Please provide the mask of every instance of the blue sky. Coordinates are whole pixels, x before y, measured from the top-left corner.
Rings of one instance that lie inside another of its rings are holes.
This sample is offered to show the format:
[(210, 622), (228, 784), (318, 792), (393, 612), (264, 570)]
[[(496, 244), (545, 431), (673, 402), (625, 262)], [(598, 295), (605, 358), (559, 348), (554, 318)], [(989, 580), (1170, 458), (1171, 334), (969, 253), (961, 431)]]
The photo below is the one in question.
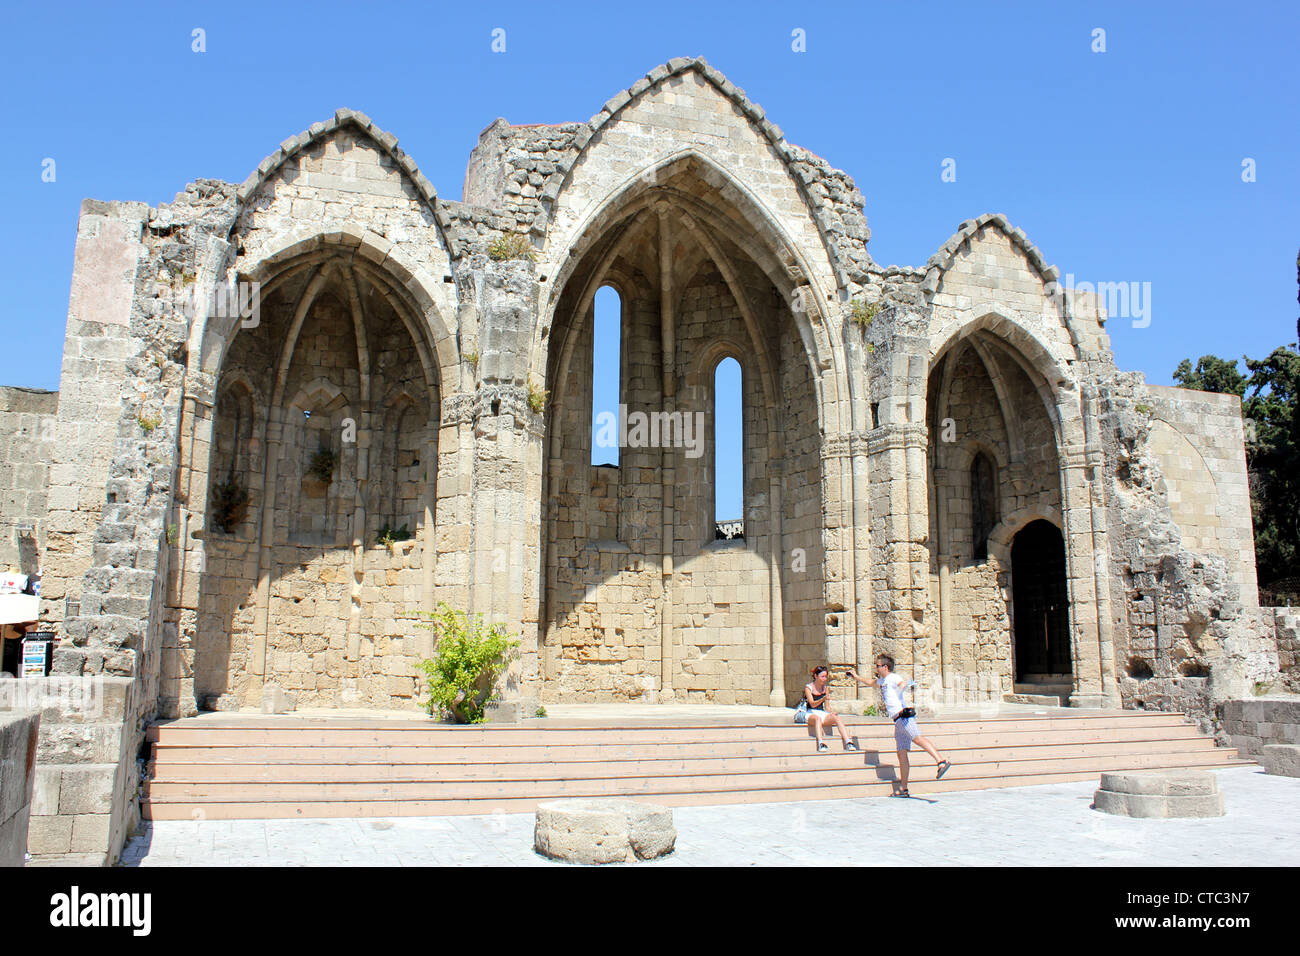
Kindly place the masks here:
[[(849, 172), (865, 196), (875, 261), (921, 266), (964, 220), (984, 212), (1005, 212), (1062, 272), (1087, 281), (1151, 283), (1151, 322), (1143, 329), (1116, 318), (1108, 326), (1119, 364), (1163, 385), (1183, 357), (1261, 355), (1295, 338), (1300, 168), (1300, 15), (1295, 4), (1054, 3), (654, 4), (283, 4), (218, 3), (10, 5), (0, 43), (0, 74), (11, 131), (0, 165), (3, 229), (0, 384), (57, 388), (79, 204), (84, 197), (163, 202), (199, 176), (241, 182), (278, 143), (344, 106), (362, 110), (397, 136), (444, 198), (459, 199), (467, 160), (479, 132), (500, 115), (515, 124), (585, 120), (616, 92), (673, 55), (703, 55), (762, 106), (789, 138)], [(191, 51), (193, 29), (206, 30), (206, 53)], [(495, 28), (505, 29), (506, 53), (491, 52)], [(943, 160), (956, 160), (956, 182), (942, 181)], [(1256, 182), (1242, 182), (1242, 162), (1254, 160)], [(45, 159), (55, 159), (55, 182), (41, 181)], [(804, 30), (806, 53), (792, 50), (794, 30)], [(1105, 30), (1106, 52), (1092, 52), (1098, 28)]]

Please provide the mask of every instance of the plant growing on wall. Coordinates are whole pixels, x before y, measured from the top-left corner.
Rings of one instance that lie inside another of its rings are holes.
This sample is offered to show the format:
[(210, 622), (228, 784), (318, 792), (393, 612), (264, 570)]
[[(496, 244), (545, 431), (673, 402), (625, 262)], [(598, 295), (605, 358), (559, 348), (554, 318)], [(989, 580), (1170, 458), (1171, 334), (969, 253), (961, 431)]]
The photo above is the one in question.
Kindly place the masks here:
[(490, 245), (488, 249), (489, 256), (496, 261), (526, 260), (535, 261), (536, 255), (527, 236), (519, 233), (507, 233), (499, 238)]
[(863, 328), (869, 327), (881, 308), (880, 303), (867, 303), (860, 299), (855, 298), (850, 304), (849, 315), (851, 321)]
[(316, 480), (326, 483), (332, 482), (334, 472), (338, 462), (338, 457), (336, 453), (328, 448), (321, 446), (312, 456), (307, 469), (308, 476)]
[(413, 537), (406, 524), (395, 530), (387, 521), (377, 532), (377, 543), (386, 547), (391, 554), (393, 546), (397, 542), (409, 540)]
[(493, 689), (496, 679), (506, 667), (519, 643), (509, 633), (503, 623), (485, 624), (481, 614), (471, 621), (466, 613), (440, 602), (435, 612), (419, 612), (430, 621), (416, 625), (435, 630), (436, 645), (434, 657), (420, 662), (418, 668), (426, 677), (428, 698), (424, 705), (431, 715), (449, 716), (459, 723), (485, 723), (487, 705), (499, 698)]
[(162, 420), (161, 414), (157, 414), (150, 416), (141, 413), (138, 418), (139, 425), (146, 435), (149, 434), (161, 424)]
[(232, 473), (224, 480), (214, 485), (212, 491), (212, 513), (213, 523), (224, 532), (232, 533), (244, 519), (249, 501), (249, 493), (238, 481)]
[(543, 411), (550, 391), (542, 389), (530, 380), (528, 384), (528, 406), (535, 413), (539, 414)]

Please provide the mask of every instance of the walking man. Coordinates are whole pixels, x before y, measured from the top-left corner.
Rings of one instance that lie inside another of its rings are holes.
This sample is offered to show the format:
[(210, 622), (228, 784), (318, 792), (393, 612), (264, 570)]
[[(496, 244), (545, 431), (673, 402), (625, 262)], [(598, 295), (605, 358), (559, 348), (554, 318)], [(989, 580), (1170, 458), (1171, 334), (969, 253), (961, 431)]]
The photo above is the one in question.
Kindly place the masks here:
[[(881, 692), (887, 714), (894, 722), (895, 737), (900, 770), (901, 787), (893, 796), (908, 797), (909, 753), (914, 741), (937, 762), (937, 779), (942, 778), (951, 767), (950, 761), (942, 757), (930, 741), (920, 734), (915, 718), (915, 710), (905, 705), (903, 693), (907, 686), (915, 686), (914, 680), (906, 683), (894, 672), (895, 662), (891, 656), (882, 654), (876, 657), (875, 664), (877, 679), (874, 683)], [(847, 675), (861, 685), (871, 685), (871, 681), (859, 677), (854, 670), (849, 670)]]

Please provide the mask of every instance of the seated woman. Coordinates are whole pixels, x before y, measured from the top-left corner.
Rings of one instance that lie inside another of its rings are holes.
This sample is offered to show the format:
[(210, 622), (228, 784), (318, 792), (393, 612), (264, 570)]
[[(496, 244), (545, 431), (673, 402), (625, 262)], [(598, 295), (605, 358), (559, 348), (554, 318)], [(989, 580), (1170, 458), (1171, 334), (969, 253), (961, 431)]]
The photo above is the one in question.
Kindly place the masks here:
[(845, 750), (859, 750), (857, 743), (849, 738), (846, 727), (839, 716), (832, 711), (829, 705), (829, 692), (827, 685), (829, 678), (829, 670), (825, 665), (818, 665), (812, 672), (813, 681), (805, 686), (804, 695), (808, 704), (807, 721), (813, 727), (817, 741), (817, 749), (820, 753), (829, 749), (823, 738), (823, 726), (828, 730), (838, 727)]

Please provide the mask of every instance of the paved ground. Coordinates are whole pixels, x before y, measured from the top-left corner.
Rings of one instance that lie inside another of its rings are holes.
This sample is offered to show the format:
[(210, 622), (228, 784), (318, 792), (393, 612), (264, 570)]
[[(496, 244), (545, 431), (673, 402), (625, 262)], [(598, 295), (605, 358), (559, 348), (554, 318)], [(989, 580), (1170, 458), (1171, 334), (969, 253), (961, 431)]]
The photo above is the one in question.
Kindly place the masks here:
[[(981, 865), (1300, 866), (1300, 778), (1269, 776), (1256, 767), (1217, 771), (1227, 811), (1223, 818), (1186, 820), (1135, 820), (1103, 814), (1089, 808), (1097, 782), (941, 794), (908, 799), (881, 798), (675, 809), (678, 843), (673, 856), (643, 866), (862, 865), (943, 866)], [(127, 843), (121, 864), (128, 866), (363, 866), (557, 866), (532, 852), (533, 814), (503, 814), (471, 817), (259, 821), (157, 822)]]

